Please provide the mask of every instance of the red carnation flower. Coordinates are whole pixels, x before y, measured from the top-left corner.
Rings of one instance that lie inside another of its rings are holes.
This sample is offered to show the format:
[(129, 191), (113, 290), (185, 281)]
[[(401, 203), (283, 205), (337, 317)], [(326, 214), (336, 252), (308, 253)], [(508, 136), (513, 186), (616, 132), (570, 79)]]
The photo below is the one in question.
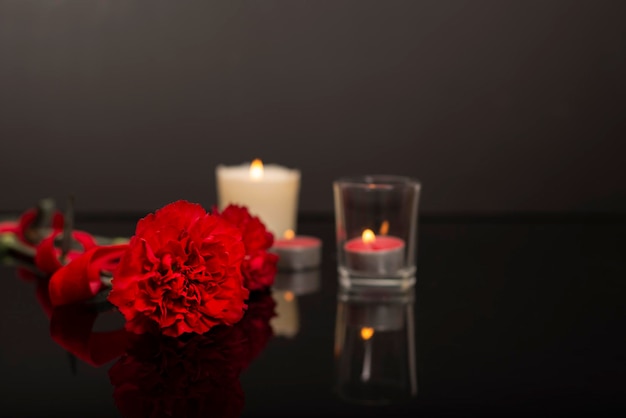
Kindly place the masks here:
[(274, 238), (272, 233), (267, 230), (259, 218), (251, 215), (246, 207), (234, 205), (230, 205), (223, 210), (221, 214), (215, 210), (218, 215), (240, 229), (242, 234), (246, 254), (242, 266), (242, 272), (244, 279), (244, 286), (252, 291), (261, 290), (271, 286), (273, 284), (277, 269), (278, 255), (266, 251), (272, 246)]
[(245, 285), (249, 290), (254, 291), (265, 289), (273, 285), (277, 270), (278, 255), (265, 251), (258, 251), (252, 254), (247, 254), (242, 265), (242, 270)]
[(141, 333), (160, 330), (164, 335), (176, 337), (184, 333), (205, 333), (214, 326), (221, 324), (232, 325), (238, 322), (243, 315), (248, 292), (243, 286), (241, 264), (245, 251), (241, 238), (241, 232), (219, 217), (208, 214), (201, 206), (184, 201), (179, 201), (168, 205), (140, 220), (137, 225), (135, 235), (130, 241), (129, 246), (114, 274), (109, 301), (118, 307), (127, 320), (126, 327), (130, 332)]

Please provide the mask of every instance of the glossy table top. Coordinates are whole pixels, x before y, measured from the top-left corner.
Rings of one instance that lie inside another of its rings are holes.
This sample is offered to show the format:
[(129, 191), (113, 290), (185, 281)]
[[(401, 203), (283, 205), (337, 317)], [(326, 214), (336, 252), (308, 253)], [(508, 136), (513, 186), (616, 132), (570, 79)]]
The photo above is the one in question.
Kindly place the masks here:
[[(240, 375), (240, 382), (223, 382), (215, 372), (215, 392), (201, 393), (203, 403), (221, 402), (221, 406), (206, 405), (203, 414), (185, 413), (189, 416), (228, 416), (230, 405), (238, 402), (234, 387), (240, 383), (245, 401), (242, 417), (344, 416), (623, 416), (626, 411), (626, 225), (620, 217), (588, 219), (554, 217), (547, 219), (423, 219), (420, 225), (415, 303), (407, 303), (414, 335), (401, 334), (398, 339), (415, 338), (417, 395), (395, 403), (380, 405), (347, 400), (341, 392), (336, 330), (338, 294), (333, 219), (302, 219), (298, 233), (320, 237), (324, 242), (322, 268), (290, 289), (282, 277), (281, 286), (273, 292), (279, 317), (271, 319), (275, 336), (260, 345), (257, 355)], [(0, 416), (13, 417), (55, 416), (64, 417), (120, 417), (109, 368), (119, 362), (114, 359), (96, 368), (68, 353), (50, 337), (50, 320), (37, 299), (37, 284), (18, 278), (15, 266), (0, 265), (0, 323)], [(77, 228), (110, 236), (130, 236), (135, 222), (111, 217), (84, 219), (77, 218)], [(97, 318), (95, 328), (112, 329), (122, 323), (117, 313), (106, 313)], [(189, 353), (182, 353), (193, 364), (181, 370), (188, 374), (197, 367)], [(196, 390), (190, 386), (182, 388), (183, 393)], [(128, 373), (144, 373), (131, 368)]]

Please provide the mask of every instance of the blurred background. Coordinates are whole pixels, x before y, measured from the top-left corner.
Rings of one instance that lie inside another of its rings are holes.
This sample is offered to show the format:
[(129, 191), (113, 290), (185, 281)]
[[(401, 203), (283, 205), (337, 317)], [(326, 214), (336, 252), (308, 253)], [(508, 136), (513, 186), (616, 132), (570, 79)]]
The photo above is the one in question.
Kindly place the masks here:
[(147, 212), (181, 197), (208, 206), (215, 203), (215, 165), (238, 164), (257, 158), (302, 170), (301, 209), (306, 212), (332, 212), (331, 182), (339, 176), (380, 173), (410, 175), (423, 181), (422, 212), (433, 214), (481, 214), (531, 212), (604, 213), (626, 211), (626, 117), (626, 2), (605, 0), (375, 1), (176, 1), (166, 0), (20, 1), (0, 0), (0, 173), (5, 191), (0, 198), (0, 211), (20, 211), (46, 195), (62, 200), (69, 193), (76, 195), (78, 211), (111, 212)]

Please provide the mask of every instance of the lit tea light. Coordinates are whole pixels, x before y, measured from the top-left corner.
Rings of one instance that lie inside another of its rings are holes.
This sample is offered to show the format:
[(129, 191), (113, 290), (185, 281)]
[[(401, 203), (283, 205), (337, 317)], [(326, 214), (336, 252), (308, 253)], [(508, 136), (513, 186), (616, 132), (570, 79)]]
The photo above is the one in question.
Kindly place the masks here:
[(291, 338), (297, 334), (300, 326), (299, 321), (299, 316), (298, 297), (317, 292), (320, 286), (320, 274), (319, 269), (312, 269), (299, 271), (279, 272), (276, 276), (272, 292), (276, 305), (276, 317), (272, 318), (271, 325), (276, 335), (283, 336)]
[(219, 208), (223, 209), (230, 204), (236, 204), (246, 206), (253, 215), (258, 216), (270, 232), (277, 236), (282, 235), (283, 231), (290, 229), (295, 230), (298, 198), (300, 183), (300, 171), (276, 165), (264, 165), (260, 159), (255, 159), (252, 163), (235, 166), (217, 166), (216, 173), (218, 204)]
[[(399, 238), (382, 234), (378, 236), (370, 229), (365, 229), (360, 237), (354, 238), (346, 242), (344, 246), (347, 267), (355, 273), (372, 274), (394, 274), (401, 269), (404, 263), (404, 259), (405, 241)], [(388, 232), (388, 222), (384, 232)]]
[(283, 239), (276, 239), (271, 251), (279, 255), (278, 266), (279, 270), (302, 270), (315, 268), (319, 266), (321, 262), (321, 249), (322, 243), (320, 239), (310, 236), (296, 236), (293, 229), (286, 229), (283, 235)]

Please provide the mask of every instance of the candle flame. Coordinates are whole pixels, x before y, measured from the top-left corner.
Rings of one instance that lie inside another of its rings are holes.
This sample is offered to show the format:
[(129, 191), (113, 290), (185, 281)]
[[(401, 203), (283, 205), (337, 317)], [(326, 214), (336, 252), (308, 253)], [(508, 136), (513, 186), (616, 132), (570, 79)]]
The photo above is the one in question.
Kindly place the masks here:
[(369, 340), (374, 334), (374, 329), (370, 327), (363, 327), (360, 332), (360, 335), (363, 340)]
[(386, 220), (384, 220), (381, 225), (379, 231), (380, 235), (385, 236), (388, 234), (389, 230), (389, 222)]
[(283, 235), (284, 239), (288, 240), (292, 240), (295, 236), (295, 232), (291, 229), (287, 229), (284, 233)]
[(294, 293), (290, 291), (286, 291), (283, 296), (284, 300), (288, 302), (292, 302), (293, 301), (295, 297)]
[(263, 178), (264, 169), (262, 161), (260, 159), (257, 159), (253, 160), (250, 166), (250, 178), (253, 180), (259, 180)]
[(374, 233), (371, 229), (367, 229), (363, 231), (362, 236), (362, 241), (365, 243), (371, 243), (375, 242), (376, 238), (375, 234)]

